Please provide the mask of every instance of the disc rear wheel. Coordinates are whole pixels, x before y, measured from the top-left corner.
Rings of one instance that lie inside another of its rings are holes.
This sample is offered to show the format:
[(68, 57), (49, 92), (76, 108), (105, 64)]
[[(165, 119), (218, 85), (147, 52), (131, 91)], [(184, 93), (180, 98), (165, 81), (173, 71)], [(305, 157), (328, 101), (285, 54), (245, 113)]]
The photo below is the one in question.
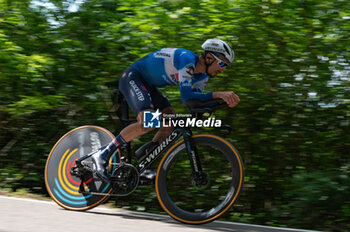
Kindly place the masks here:
[[(73, 130), (64, 135), (55, 145), (51, 151), (47, 160), (45, 171), (45, 182), (48, 192), (54, 201), (65, 209), (76, 210), (85, 210), (90, 209), (98, 205), (107, 199), (112, 190), (111, 185), (102, 181), (91, 172), (85, 174), (83, 186), (84, 190), (90, 192), (102, 193), (102, 195), (87, 193), (81, 193), (79, 190), (81, 179), (75, 176), (70, 173), (71, 168), (75, 166), (75, 161), (79, 158), (99, 149), (103, 145), (107, 144), (114, 139), (113, 134), (103, 128), (95, 126), (83, 126)], [(82, 161), (92, 169), (94, 169), (90, 158)], [(119, 157), (113, 154), (114, 163), (116, 163)]]

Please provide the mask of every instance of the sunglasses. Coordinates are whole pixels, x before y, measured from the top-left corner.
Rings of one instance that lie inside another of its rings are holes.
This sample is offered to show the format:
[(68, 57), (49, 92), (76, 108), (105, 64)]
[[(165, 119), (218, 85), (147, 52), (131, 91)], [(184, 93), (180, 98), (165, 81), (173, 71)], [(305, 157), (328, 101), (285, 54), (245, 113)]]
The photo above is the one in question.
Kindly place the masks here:
[(222, 68), (224, 68), (228, 66), (228, 64), (220, 59), (212, 53), (210, 54), (218, 61), (218, 65)]

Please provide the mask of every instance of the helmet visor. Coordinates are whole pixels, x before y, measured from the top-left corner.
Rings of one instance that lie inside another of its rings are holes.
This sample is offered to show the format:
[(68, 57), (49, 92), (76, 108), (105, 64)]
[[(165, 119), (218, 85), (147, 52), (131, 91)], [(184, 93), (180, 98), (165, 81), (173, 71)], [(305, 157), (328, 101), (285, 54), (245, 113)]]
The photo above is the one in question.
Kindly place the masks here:
[(225, 68), (229, 65), (227, 63), (220, 59), (216, 56), (215, 57), (214, 53), (212, 53), (213, 57), (218, 61), (218, 65), (222, 68)]

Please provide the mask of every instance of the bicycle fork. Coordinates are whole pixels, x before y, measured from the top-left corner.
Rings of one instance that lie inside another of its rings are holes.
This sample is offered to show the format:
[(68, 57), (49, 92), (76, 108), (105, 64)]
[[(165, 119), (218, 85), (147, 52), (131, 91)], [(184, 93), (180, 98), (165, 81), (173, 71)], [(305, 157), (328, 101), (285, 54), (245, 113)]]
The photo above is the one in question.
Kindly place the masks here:
[(197, 187), (199, 187), (207, 185), (208, 181), (208, 175), (202, 169), (202, 168), (196, 145), (192, 137), (192, 135), (191, 131), (185, 131), (183, 135), (186, 148), (186, 149), (192, 170), (192, 176), (194, 183)]

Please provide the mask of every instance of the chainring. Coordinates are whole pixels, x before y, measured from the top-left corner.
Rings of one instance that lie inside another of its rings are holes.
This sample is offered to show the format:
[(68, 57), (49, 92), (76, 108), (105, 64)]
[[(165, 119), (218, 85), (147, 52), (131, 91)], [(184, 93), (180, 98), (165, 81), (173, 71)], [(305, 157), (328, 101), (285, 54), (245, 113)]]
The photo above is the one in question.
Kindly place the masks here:
[(116, 167), (112, 175), (111, 176), (111, 181), (113, 188), (114, 192), (118, 195), (125, 196), (130, 194), (135, 190), (138, 185), (139, 181), (139, 174), (136, 168), (131, 164), (126, 163), (122, 163)]

